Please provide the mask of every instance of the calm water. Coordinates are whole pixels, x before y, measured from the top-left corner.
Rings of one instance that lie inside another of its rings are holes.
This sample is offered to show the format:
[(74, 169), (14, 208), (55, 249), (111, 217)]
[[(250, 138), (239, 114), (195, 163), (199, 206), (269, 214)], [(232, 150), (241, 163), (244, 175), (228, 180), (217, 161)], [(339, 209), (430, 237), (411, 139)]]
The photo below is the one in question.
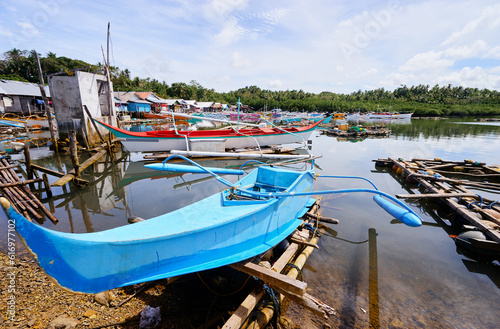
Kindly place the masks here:
[[(323, 215), (340, 219), (340, 224), (330, 226), (331, 230), (320, 239), (320, 249), (312, 254), (303, 273), (311, 294), (337, 309), (337, 316), (327, 320), (315, 317), (295, 306), (289, 308), (286, 315), (303, 328), (316, 328), (327, 322), (332, 326), (368, 328), (370, 321), (378, 323), (374, 312), (369, 312), (370, 298), (378, 298), (378, 322), (382, 328), (496, 328), (500, 320), (500, 316), (495, 306), (500, 304), (500, 267), (499, 263), (479, 264), (457, 253), (454, 242), (440, 225), (438, 214), (445, 216), (447, 211), (439, 209), (437, 204), (412, 201), (408, 204), (419, 214), (426, 224), (418, 229), (391, 222), (392, 218), (377, 206), (370, 195), (349, 195), (324, 196), (321, 211)], [(93, 167), (82, 177), (91, 181), (91, 187), (83, 189), (69, 188), (53, 188), (54, 198), (48, 199), (42, 194), (46, 204), (60, 221), (56, 226), (47, 220), (43, 225), (54, 230), (80, 233), (103, 230), (127, 224), (127, 218), (134, 216), (149, 218), (183, 207), (222, 189), (222, 185), (204, 175), (171, 175), (144, 169), (142, 153), (121, 154), (111, 168), (102, 163)], [(311, 138), (313, 142), (309, 153), (323, 157), (317, 160), (320, 175), (353, 175), (368, 177), (382, 190), (391, 194), (408, 193), (418, 187), (402, 185), (391, 172), (374, 166), (373, 159), (391, 157), (408, 159), (437, 157), (448, 160), (471, 159), (489, 164), (500, 164), (500, 122), (482, 123), (464, 120), (413, 120), (408, 124), (390, 125), (391, 137), (348, 141), (316, 133)], [(35, 163), (52, 169), (67, 171), (71, 166), (68, 157), (55, 158), (43, 147), (30, 150)], [(370, 245), (377, 252), (378, 286), (369, 286), (369, 245), (368, 238), (370, 228), (376, 232), (376, 242)], [(318, 189), (357, 187), (369, 187), (364, 182), (345, 179), (320, 179), (317, 184)], [(239, 166), (244, 161), (231, 160), (203, 163), (212, 166)], [(0, 235), (5, 236), (7, 225), (5, 215), (0, 212)], [(488, 194), (489, 198), (500, 199), (500, 195)], [(236, 182), (236, 177), (225, 177)]]

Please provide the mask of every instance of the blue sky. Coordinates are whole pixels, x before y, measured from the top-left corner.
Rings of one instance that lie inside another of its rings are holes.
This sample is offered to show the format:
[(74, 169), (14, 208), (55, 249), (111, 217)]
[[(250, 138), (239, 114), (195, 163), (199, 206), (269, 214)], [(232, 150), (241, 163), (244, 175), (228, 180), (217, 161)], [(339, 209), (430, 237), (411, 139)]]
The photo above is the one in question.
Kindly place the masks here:
[(80, 59), (92, 63), (102, 62), (101, 44), (105, 50), (107, 23), (111, 21), (112, 65), (129, 69), (133, 77), (150, 78), (171, 83), (196, 81), (205, 87), (224, 92), (252, 85), (271, 90), (301, 90), (317, 93), (324, 91), (343, 93), (382, 87), (391, 91), (401, 85), (439, 84), (500, 90), (500, 5), (497, 0), (463, 1), (459, 0), (405, 1), (296, 0), (276, 1), (225, 0), (197, 1), (178, 0), (166, 1), (138, 1), (2, 0), (0, 15), (0, 54), (14, 48), (35, 50), (44, 55), (51, 50), (57, 55)]

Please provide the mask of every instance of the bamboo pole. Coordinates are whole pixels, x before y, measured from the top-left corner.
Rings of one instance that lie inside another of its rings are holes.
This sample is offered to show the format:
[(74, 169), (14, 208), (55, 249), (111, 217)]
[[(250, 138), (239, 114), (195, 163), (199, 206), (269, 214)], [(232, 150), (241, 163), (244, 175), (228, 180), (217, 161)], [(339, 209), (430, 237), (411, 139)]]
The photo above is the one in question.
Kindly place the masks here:
[(55, 130), (55, 126), (53, 122), (49, 106), (48, 105), (48, 100), (45, 92), (43, 74), (41, 67), (40, 61), (38, 55), (38, 54), (35, 50), (34, 53), (37, 65), (40, 84), (39, 85), (44, 104), (42, 105), (44, 106), (48, 121), (49, 125), (49, 129), (51, 134), (51, 140), (54, 147), (55, 152), (57, 153), (58, 151), (58, 147), (57, 138)]

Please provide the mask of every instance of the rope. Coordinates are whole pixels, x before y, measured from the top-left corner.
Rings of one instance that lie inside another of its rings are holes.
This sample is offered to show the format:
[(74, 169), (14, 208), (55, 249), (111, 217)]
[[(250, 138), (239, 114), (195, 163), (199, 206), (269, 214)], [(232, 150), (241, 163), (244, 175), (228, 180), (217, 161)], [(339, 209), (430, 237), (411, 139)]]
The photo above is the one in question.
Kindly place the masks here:
[(301, 268), (300, 268), (296, 265), (292, 263), (288, 263), (284, 266), (288, 266), (293, 268), (296, 269), (300, 277), (300, 279), (298, 280), (304, 281), (303, 277), (303, 273)]
[(359, 176), (350, 176), (332, 175), (317, 175), (317, 177), (326, 178), (342, 178), (355, 179), (359, 179), (364, 180), (371, 184), (374, 188), (375, 190), (379, 190), (378, 189), (373, 182), (372, 183), (369, 179)]
[(316, 236), (321, 236), (320, 233), (317, 232), (317, 228), (313, 227), (310, 223), (305, 223), (303, 226), (303, 227), (311, 232), (313, 237)]
[(480, 200), (478, 203), (477, 201), (473, 202), (467, 204), (467, 209), (471, 209), (469, 207), (473, 205), (478, 205), (481, 209), (483, 205), (483, 199), (481, 195), (477, 194), (476, 194), (480, 199)]
[(269, 287), (263, 282), (262, 283), (263, 287), (269, 295), (270, 296), (275, 307), (275, 312), (274, 316), (278, 319), (281, 313), (281, 303), (279, 297), (275, 294), (274, 290)]
[(239, 170), (240, 168), (240, 170), (248, 163), (254, 162), (265, 165), (266, 163), (256, 160), (249, 160), (245, 162), (240, 166)]

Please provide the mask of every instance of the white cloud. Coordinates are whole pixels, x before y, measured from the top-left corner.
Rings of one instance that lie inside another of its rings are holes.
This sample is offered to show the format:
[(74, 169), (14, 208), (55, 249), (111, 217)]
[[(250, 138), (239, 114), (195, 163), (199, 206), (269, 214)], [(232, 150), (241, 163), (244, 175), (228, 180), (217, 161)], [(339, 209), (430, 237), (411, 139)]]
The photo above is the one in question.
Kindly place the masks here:
[(476, 57), (480, 57), (489, 50), (489, 46), (485, 41), (481, 40), (475, 40), (472, 44), (454, 47), (446, 48), (443, 53), (443, 57), (446, 57), (456, 59), (462, 59)]
[(441, 85), (450, 84), (460, 86), (466, 86), (478, 88), (483, 89), (483, 88), (492, 89), (500, 89), (500, 76), (497, 74), (491, 74), (495, 72), (498, 73), (500, 67), (496, 68), (497, 69), (492, 72), (477, 66), (473, 68), (465, 67), (459, 71), (455, 71), (445, 75), (438, 76), (435, 80), (436, 83)]
[(205, 10), (206, 14), (209, 18), (216, 19), (224, 19), (235, 10), (240, 10), (245, 9), (248, 5), (249, 0), (212, 0), (205, 6)]
[(276, 79), (268, 82), (268, 84), (269, 88), (278, 90), (283, 88), (283, 84), (281, 80), (277, 79)]
[(227, 45), (239, 40), (246, 32), (244, 28), (239, 25), (237, 19), (233, 17), (227, 20), (223, 25), (220, 31), (213, 37), (218, 45), (221, 46)]
[(500, 5), (493, 5), (495, 6), (490, 6), (484, 9), (479, 17), (471, 20), (461, 29), (452, 33), (442, 44), (444, 46), (455, 43), (459, 43), (470, 38), (475, 38), (478, 33), (482, 34), (486, 32), (493, 32), (497, 37), (498, 29), (500, 26)]
[(1, 26), (0, 27), (0, 35), (3, 36), (9, 37), (13, 35), (13, 33), (9, 30)]
[(241, 52), (237, 51), (235, 51), (232, 56), (231, 61), (231, 66), (236, 68), (249, 67), (251, 64), (250, 60), (246, 57), (241, 54)]
[(226, 76), (222, 76), (214, 78), (213, 81), (218, 84), (222, 83), (226, 83), (231, 82), (231, 78), (229, 76), (225, 75)]
[(429, 70), (444, 69), (449, 67), (454, 64), (453, 60), (443, 58), (443, 52), (431, 50), (427, 52), (417, 54), (400, 67), (400, 71), (414, 71)]

